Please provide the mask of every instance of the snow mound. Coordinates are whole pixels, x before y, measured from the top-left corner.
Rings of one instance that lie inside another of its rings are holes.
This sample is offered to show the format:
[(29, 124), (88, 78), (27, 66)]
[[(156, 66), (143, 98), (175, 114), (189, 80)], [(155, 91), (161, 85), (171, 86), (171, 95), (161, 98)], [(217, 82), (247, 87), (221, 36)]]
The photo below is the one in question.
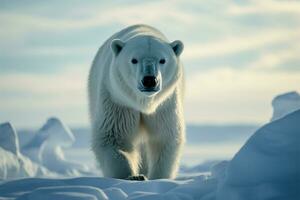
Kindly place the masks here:
[(13, 126), (8, 122), (6, 123), (4, 123), (0, 124), (0, 147), (4, 149), (5, 150), (9, 151), (16, 155), (19, 154), (19, 143), (17, 135), (15, 130)]
[(273, 110), (273, 115), (271, 121), (278, 119), (290, 113), (299, 109), (300, 109), (300, 95), (295, 91), (291, 92), (290, 92), (279, 95), (274, 98), (272, 102)]
[(66, 147), (71, 146), (74, 141), (75, 140), (73, 135), (69, 128), (62, 123), (59, 119), (55, 118), (50, 118), (35, 135), (35, 137), (26, 145), (22, 148), (22, 152), (35, 161), (38, 162), (42, 161), (42, 158), (40, 156), (41, 153), (40, 150), (45, 147), (42, 146), (53, 147)]
[(50, 170), (55, 172), (61, 174), (68, 176), (75, 175), (84, 175), (92, 174), (88, 170), (87, 166), (75, 162), (67, 161), (65, 158), (63, 148), (71, 147), (75, 140), (74, 136), (70, 129), (61, 121), (57, 118), (50, 118), (35, 135), (35, 137), (26, 145), (22, 148), (22, 152), (32, 160), (44, 166)]
[(8, 179), (28, 177), (39, 176), (52, 176), (53, 174), (43, 167), (38, 165), (39, 164), (34, 163), (28, 158), (22, 155), (19, 150), (19, 143), (18, 136), (13, 126), (9, 123), (0, 124), (0, 179)]
[(226, 168), (228, 167), (229, 161), (222, 161), (212, 166), (210, 172), (211, 170), (211, 176), (212, 178), (221, 179), (225, 177)]
[(217, 199), (229, 199), (233, 200), (246, 199), (285, 199), (294, 200), (299, 199), (300, 195), (299, 189), (300, 183), (300, 109), (280, 119), (265, 125), (252, 136), (230, 162), (226, 171), (225, 178), (220, 181), (219, 189), (217, 193)]
[[(58, 176), (45, 168), (35, 163), (34, 163), (28, 158), (20, 154), (17, 155), (9, 151), (3, 150), (5, 149), (0, 148), (0, 179), (12, 179), (30, 177), (51, 177)], [(0, 198), (1, 200), (1, 196), (0, 194)]]

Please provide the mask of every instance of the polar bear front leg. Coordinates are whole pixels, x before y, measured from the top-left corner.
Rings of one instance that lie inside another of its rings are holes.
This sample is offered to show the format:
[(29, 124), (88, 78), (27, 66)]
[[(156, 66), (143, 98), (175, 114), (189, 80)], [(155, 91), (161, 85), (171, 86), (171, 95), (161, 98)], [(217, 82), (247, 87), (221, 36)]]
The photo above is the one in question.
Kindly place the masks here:
[(173, 139), (169, 138), (172, 140), (150, 140), (148, 146), (149, 144), (149, 165), (150, 163), (149, 170), (149, 179), (171, 178), (175, 178), (178, 168), (179, 159), (181, 150), (182, 142), (180, 141), (172, 141)]
[(172, 105), (168, 105), (168, 106), (162, 109), (151, 115), (144, 116), (144, 122), (147, 129), (148, 134), (149, 138), (147, 146), (148, 159), (149, 167), (148, 179), (171, 178), (175, 178), (178, 168), (179, 160), (181, 153), (182, 147), (184, 143), (185, 139), (185, 132), (184, 121), (180, 111), (178, 107), (177, 108)]
[(92, 147), (94, 153), (102, 171), (105, 177), (121, 178), (122, 179), (139, 174), (138, 173), (139, 155), (135, 143), (137, 138), (138, 130), (139, 114), (136, 112), (129, 109), (118, 106), (118, 105), (111, 104), (99, 121), (95, 123), (93, 130)]
[(138, 163), (135, 161), (138, 160), (138, 155), (135, 150), (128, 152), (130, 151), (124, 151), (120, 149), (122, 148), (111, 146), (96, 147), (94, 146), (93, 150), (98, 152), (100, 152), (95, 154), (98, 162), (100, 166), (103, 173), (104, 177), (110, 177), (115, 178), (124, 179), (137, 174), (138, 168)]

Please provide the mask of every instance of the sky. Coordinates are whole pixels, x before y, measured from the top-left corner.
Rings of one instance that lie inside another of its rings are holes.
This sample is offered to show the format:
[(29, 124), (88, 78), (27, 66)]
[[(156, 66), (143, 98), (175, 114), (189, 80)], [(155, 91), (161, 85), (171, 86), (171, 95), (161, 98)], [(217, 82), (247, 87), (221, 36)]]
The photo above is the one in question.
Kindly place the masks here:
[(0, 122), (10, 121), (16, 128), (40, 127), (48, 117), (57, 116), (70, 126), (85, 126), (89, 124), (87, 97), (87, 77), (92, 60), (101, 44), (114, 33), (130, 25), (139, 23), (148, 24), (161, 30), (171, 41), (179, 39), (184, 42), (185, 48), (181, 58), (184, 65), (186, 81), (185, 112), (186, 122), (190, 124), (202, 124), (263, 123), (271, 119), (272, 111), (271, 102), (274, 96), (290, 91), (300, 91), (300, 1), (292, 0), (235, 0), (189, 1), (185, 0), (151, 1), (133, 0), (103, 1), (55, 0), (51, 1), (15, 0), (0, 0)]

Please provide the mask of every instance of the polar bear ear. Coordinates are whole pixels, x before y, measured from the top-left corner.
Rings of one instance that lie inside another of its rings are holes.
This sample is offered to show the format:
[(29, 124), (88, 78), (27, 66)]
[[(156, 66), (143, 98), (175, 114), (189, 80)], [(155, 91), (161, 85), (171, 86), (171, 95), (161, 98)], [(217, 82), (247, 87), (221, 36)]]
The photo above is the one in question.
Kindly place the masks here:
[(115, 39), (113, 40), (112, 40), (111, 44), (111, 48), (115, 56), (116, 56), (120, 53), (123, 48), (125, 44), (124, 42), (119, 39)]
[(183, 43), (179, 40), (176, 40), (172, 42), (171, 41), (170, 45), (172, 48), (174, 52), (177, 57), (180, 56), (181, 52), (182, 53), (184, 47)]

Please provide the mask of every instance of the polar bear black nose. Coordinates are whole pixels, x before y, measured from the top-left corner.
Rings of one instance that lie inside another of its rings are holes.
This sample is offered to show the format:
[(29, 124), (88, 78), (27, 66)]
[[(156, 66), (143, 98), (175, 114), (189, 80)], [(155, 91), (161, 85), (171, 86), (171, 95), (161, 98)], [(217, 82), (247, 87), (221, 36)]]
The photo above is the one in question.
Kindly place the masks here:
[(142, 83), (145, 88), (153, 88), (157, 86), (158, 82), (157, 78), (154, 76), (146, 76), (142, 79)]

